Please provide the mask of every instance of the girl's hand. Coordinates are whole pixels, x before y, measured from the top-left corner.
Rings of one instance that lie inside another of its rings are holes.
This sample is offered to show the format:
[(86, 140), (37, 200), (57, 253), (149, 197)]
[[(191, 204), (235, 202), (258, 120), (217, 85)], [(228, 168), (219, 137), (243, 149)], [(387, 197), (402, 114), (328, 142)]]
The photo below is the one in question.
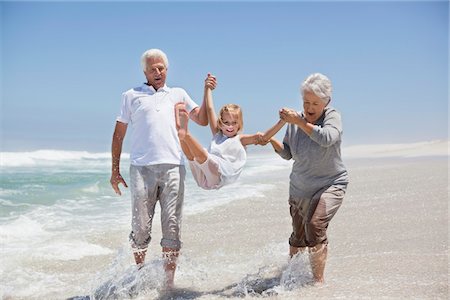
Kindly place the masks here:
[(266, 142), (263, 137), (263, 133), (259, 132), (258, 131), (255, 135), (255, 145), (265, 145), (267, 144), (267, 140)]

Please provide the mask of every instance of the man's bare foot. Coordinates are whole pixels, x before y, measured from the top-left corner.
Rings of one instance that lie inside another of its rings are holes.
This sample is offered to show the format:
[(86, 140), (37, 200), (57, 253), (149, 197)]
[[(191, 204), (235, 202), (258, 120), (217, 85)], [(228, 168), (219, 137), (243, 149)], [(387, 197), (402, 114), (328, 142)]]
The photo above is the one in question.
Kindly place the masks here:
[(178, 135), (180, 140), (184, 140), (185, 137), (188, 132), (188, 127), (189, 115), (185, 108), (185, 106), (183, 103), (179, 103), (175, 105), (175, 111), (176, 127), (178, 131)]
[(167, 278), (165, 281), (163, 289), (166, 291), (170, 291), (174, 289), (174, 279), (172, 278)]

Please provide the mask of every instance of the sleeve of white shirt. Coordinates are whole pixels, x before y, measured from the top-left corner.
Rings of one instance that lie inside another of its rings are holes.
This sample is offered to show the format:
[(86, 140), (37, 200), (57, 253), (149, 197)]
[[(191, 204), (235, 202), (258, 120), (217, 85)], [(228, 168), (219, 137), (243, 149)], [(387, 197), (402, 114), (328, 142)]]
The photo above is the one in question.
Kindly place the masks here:
[(122, 96), (122, 104), (120, 114), (121, 115), (117, 116), (116, 121), (118, 121), (127, 124), (129, 123), (131, 119), (131, 115), (130, 104), (127, 97), (126, 93), (123, 93)]
[(190, 112), (194, 109), (199, 106), (199, 105), (195, 103), (187, 93), (185, 90), (180, 88), (182, 94), (183, 100), (186, 106), (186, 110), (189, 112)]

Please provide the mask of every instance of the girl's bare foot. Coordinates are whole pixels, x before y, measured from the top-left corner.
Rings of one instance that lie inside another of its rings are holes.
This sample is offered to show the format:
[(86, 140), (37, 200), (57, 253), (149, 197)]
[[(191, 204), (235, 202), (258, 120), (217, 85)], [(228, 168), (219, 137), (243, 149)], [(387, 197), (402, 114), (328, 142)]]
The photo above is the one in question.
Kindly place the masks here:
[(185, 106), (183, 103), (179, 103), (175, 105), (175, 113), (176, 127), (178, 131), (178, 135), (180, 140), (184, 140), (185, 137), (188, 132), (188, 127), (189, 115), (185, 108)]

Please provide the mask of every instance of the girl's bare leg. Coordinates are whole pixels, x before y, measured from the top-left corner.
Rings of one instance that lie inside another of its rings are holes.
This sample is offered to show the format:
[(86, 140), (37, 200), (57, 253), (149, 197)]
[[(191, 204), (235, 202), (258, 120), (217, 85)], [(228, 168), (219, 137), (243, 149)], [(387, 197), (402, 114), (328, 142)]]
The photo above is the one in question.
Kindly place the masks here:
[(185, 140), (180, 140), (180, 144), (183, 152), (189, 161), (193, 161), (194, 159), (194, 157), (190, 151), (190, 149), (188, 145), (183, 141)]
[(178, 130), (178, 134), (180, 141), (182, 141), (187, 131), (188, 126), (189, 116), (187, 112), (183, 103), (177, 103), (175, 106), (175, 111), (174, 109), (175, 117), (176, 129)]
[(201, 164), (205, 162), (206, 161), (208, 157), (208, 153), (207, 152), (199, 142), (188, 132), (185, 136), (184, 141), (185, 143), (189, 148), (190, 153), (192, 154), (195, 160), (196, 161)]
[(186, 110), (180, 105), (175, 105), (175, 113), (179, 139), (180, 139), (180, 143), (185, 154), (189, 160), (195, 160), (200, 163), (204, 163), (208, 157), (208, 153), (198, 141), (192, 136), (188, 130), (188, 126), (189, 116)]

